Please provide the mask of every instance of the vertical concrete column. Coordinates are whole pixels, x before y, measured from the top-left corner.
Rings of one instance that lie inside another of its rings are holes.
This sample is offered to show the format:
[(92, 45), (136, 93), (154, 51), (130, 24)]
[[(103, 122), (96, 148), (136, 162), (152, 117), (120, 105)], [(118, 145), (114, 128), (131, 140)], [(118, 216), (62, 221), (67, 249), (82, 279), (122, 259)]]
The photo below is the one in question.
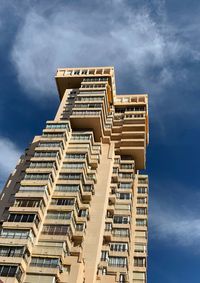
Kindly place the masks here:
[(104, 230), (106, 211), (108, 200), (111, 178), (114, 153), (114, 146), (111, 142), (111, 144), (102, 144), (102, 154), (100, 163), (98, 168), (97, 177), (97, 184), (95, 184), (95, 194), (92, 199), (91, 203), (90, 216), (90, 220), (87, 225), (86, 238), (83, 249), (83, 256), (85, 260), (85, 283), (95, 283), (96, 281), (97, 266), (100, 260), (100, 258), (102, 243)]

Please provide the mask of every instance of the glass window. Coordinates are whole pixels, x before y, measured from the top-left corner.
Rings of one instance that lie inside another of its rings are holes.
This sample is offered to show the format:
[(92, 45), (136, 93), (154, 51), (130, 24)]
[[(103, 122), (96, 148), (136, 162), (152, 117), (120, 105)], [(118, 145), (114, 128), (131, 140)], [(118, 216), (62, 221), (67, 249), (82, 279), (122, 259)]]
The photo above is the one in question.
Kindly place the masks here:
[(101, 261), (107, 261), (109, 257), (108, 251), (101, 251)]
[(132, 187), (132, 183), (123, 183), (123, 182), (119, 184), (119, 188), (122, 189), (131, 189)]
[(34, 221), (35, 219), (36, 221), (36, 215), (34, 214), (10, 214), (8, 218), (8, 222), (26, 222), (30, 223)]
[(13, 265), (0, 265), (0, 276), (5, 277), (16, 277), (18, 280), (19, 281), (21, 277), (22, 273), (21, 269), (17, 266)]
[(136, 243), (135, 246), (135, 252), (141, 253), (145, 253), (146, 251), (146, 245), (142, 243)]
[(109, 266), (122, 267), (126, 267), (127, 265), (127, 258), (125, 257), (109, 257), (109, 260), (108, 264)]
[(55, 191), (71, 192), (78, 192), (80, 190), (80, 186), (78, 185), (56, 185), (56, 187)]
[(86, 155), (85, 153), (79, 153), (81, 154), (75, 153), (67, 153), (65, 156), (66, 158), (71, 159), (85, 159)]
[(38, 173), (34, 174), (28, 174), (30, 173), (26, 174), (25, 173), (24, 179), (27, 180), (48, 180), (50, 176), (50, 174), (36, 174)]
[(30, 264), (32, 266), (40, 267), (53, 268), (57, 268), (60, 264), (60, 260), (57, 258), (49, 258), (37, 257), (33, 257)]
[(38, 151), (39, 152), (36, 151), (34, 155), (36, 157), (56, 157), (58, 153), (57, 151), (46, 151), (48, 152)]
[(128, 243), (111, 243), (110, 246), (110, 250), (113, 251), (124, 252), (128, 250)]
[(71, 234), (71, 230), (69, 225), (44, 225), (42, 232), (42, 234), (47, 235), (67, 235)]
[(39, 145), (39, 147), (60, 147), (64, 148), (63, 143), (61, 142), (40, 142)]
[(80, 173), (62, 173), (59, 175), (59, 179), (62, 180), (81, 180), (82, 178), (82, 174)]
[(139, 267), (145, 267), (146, 265), (146, 261), (145, 257), (134, 257), (134, 266)]
[(129, 235), (129, 229), (121, 228), (115, 228), (112, 230), (112, 234), (115, 236), (120, 237), (128, 237)]
[(79, 162), (75, 163), (63, 163), (63, 168), (76, 169), (82, 169), (84, 167), (85, 163), (84, 162), (78, 163)]
[(147, 193), (147, 187), (138, 187), (138, 191), (137, 189), (138, 193), (139, 194), (143, 194)]
[(115, 215), (113, 218), (113, 223), (126, 224), (130, 223), (130, 217), (129, 216), (125, 216)]
[(71, 210), (70, 212), (48, 212), (46, 218), (49, 219), (59, 219), (66, 220), (71, 218), (72, 214)]
[(117, 197), (120, 199), (129, 200), (131, 199), (131, 194), (129, 193), (117, 193)]
[(68, 129), (69, 131), (69, 125), (67, 124), (63, 124), (59, 123), (61, 124), (47, 124), (46, 127), (48, 129)]
[(73, 198), (68, 198), (64, 199), (59, 198), (55, 199), (52, 199), (51, 204), (54, 205), (74, 205), (75, 203), (75, 199)]
[(136, 219), (136, 226), (147, 226), (147, 220), (145, 219)]
[(0, 246), (0, 256), (11, 257), (19, 257), (23, 256), (24, 248), (24, 247), (8, 246)]
[(146, 215), (147, 213), (147, 208), (141, 207), (137, 207), (136, 210), (136, 214), (141, 215)]

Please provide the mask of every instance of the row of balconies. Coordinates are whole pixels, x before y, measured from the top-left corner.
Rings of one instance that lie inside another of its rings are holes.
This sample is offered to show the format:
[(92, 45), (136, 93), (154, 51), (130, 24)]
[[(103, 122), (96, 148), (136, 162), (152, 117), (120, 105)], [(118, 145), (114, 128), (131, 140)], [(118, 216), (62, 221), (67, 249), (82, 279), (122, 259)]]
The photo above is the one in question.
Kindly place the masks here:
[[(47, 164), (42, 163), (42, 168), (32, 168), (40, 165), (35, 163), (34, 163), (32, 159), (31, 167), (26, 169), (24, 178), (21, 182), (21, 186), (15, 196), (16, 200), (15, 199), (14, 205), (9, 208), (9, 215), (7, 220), (2, 225), (3, 231), (7, 231), (7, 235), (8, 237), (13, 230), (20, 231), (32, 231), (34, 235), (31, 239), (26, 233), (26, 237), (18, 239), (19, 234), (14, 233), (12, 239), (9, 238), (9, 243), (12, 244), (17, 241), (17, 246), (21, 242), (31, 250), (33, 246), (29, 244), (33, 242), (34, 237), (38, 234), (39, 228), (40, 230), (42, 220), (44, 217), (44, 210), (47, 204), (49, 196), (52, 191), (52, 186), (57, 174), (58, 166), (58, 154), (55, 154), (56, 159)], [(41, 151), (47, 151), (52, 147), (54, 151), (60, 152), (60, 158), (66, 144), (66, 134), (65, 136), (53, 138), (53, 143), (52, 141), (52, 137), (42, 137), (41, 140), (35, 150)], [(23, 262), (18, 262), (24, 271), (27, 263), (23, 266)], [(0, 237), (0, 241), (5, 244), (5, 238)], [(38, 180), (40, 175), (43, 179)], [(49, 129), (48, 132), (55, 131)], [(34, 185), (29, 187), (30, 183)], [(10, 256), (7, 262), (10, 262)], [(12, 257), (15, 258), (15, 253)], [(56, 145), (59, 143), (58, 148)], [(63, 123), (63, 129), (65, 126)], [(46, 148), (47, 144), (49, 146)], [(44, 159), (46, 160), (46, 156)], [(17, 262), (15, 259), (15, 263)]]

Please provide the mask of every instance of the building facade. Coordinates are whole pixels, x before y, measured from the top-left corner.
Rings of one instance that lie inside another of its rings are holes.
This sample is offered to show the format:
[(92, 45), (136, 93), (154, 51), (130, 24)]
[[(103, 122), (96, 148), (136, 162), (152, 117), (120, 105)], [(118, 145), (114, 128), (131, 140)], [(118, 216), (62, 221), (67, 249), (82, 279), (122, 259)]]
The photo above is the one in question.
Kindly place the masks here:
[(58, 69), (56, 75), (56, 81), (61, 103), (54, 120), (48, 121), (41, 135), (36, 137), (20, 159), (14, 172), (10, 176), (1, 194), (0, 214), (1, 218), (0, 243), (0, 279), (6, 283), (39, 283), (146, 283), (147, 259), (148, 183), (148, 176), (140, 174), (139, 170), (145, 169), (146, 147), (148, 143), (148, 95), (116, 95), (114, 71), (113, 67)]

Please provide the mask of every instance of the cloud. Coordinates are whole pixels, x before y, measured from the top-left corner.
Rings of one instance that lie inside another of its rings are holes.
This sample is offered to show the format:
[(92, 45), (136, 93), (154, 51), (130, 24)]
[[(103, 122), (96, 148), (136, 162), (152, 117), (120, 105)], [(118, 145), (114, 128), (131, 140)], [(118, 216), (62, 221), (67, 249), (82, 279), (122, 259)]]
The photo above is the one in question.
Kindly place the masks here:
[[(53, 79), (57, 67), (99, 65), (115, 65), (119, 76), (123, 77), (132, 74), (130, 84), (138, 85), (138, 88), (144, 89), (144, 85), (148, 85), (148, 89), (156, 93), (164, 86), (170, 82), (172, 82), (173, 72), (168, 63), (171, 61), (178, 61), (186, 51), (186, 45), (182, 45), (169, 26), (161, 22), (158, 24), (156, 20), (152, 15), (150, 8), (144, 5), (134, 9), (132, 6), (128, 5), (126, 1), (109, 1), (103, 4), (96, 1), (94, 10), (88, 9), (89, 16), (81, 5), (79, 7), (68, 4), (63, 4), (51, 10), (47, 14), (45, 9), (36, 5), (25, 13), (26, 15), (24, 22), (18, 30), (12, 51), (12, 61), (16, 69), (19, 82), (29, 96), (36, 98), (46, 97), (55, 92), (55, 87)], [(163, 11), (163, 1), (155, 1), (159, 3), (157, 13), (162, 17)]]
[(19, 158), (21, 154), (20, 150), (18, 148), (12, 141), (7, 138), (3, 137), (0, 137), (0, 185), (3, 186), (3, 185), (6, 181), (9, 175), (15, 167)]
[(152, 216), (152, 221), (151, 225), (153, 229), (152, 233), (154, 238), (159, 238), (157, 239), (163, 240), (169, 244), (172, 240), (173, 245), (189, 246), (198, 245), (200, 244), (200, 219), (196, 216), (191, 216), (184, 213), (182, 215), (178, 214), (178, 215), (173, 211), (162, 211), (166, 208), (155, 208), (156, 212)]
[[(164, 194), (160, 197), (155, 197), (151, 200), (149, 216), (150, 228), (150, 238), (161, 241), (169, 245), (184, 247), (199, 246), (200, 242), (200, 224), (199, 209), (198, 205), (200, 198), (200, 194), (195, 192), (190, 187), (189, 191), (193, 191), (193, 195), (188, 194), (188, 188), (175, 184), (170, 184), (163, 189)], [(169, 192), (169, 188), (175, 192), (176, 196), (172, 193), (166, 194)]]

